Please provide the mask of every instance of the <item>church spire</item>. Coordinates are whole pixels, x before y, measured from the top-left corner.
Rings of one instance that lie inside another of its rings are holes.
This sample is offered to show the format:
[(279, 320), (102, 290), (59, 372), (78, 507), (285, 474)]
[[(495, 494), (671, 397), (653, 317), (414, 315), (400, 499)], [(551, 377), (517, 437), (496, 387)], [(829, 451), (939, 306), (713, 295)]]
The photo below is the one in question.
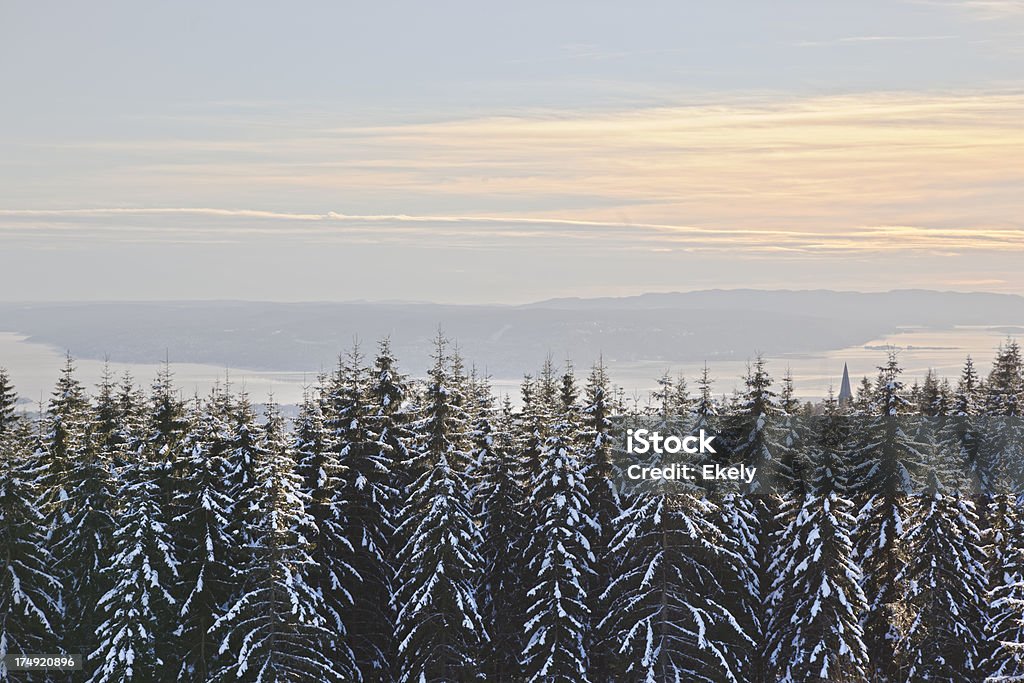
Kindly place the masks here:
[(844, 363), (843, 373), (840, 391), (838, 397), (838, 403), (841, 405), (847, 404), (851, 402), (853, 398), (849, 376), (848, 368), (846, 363)]

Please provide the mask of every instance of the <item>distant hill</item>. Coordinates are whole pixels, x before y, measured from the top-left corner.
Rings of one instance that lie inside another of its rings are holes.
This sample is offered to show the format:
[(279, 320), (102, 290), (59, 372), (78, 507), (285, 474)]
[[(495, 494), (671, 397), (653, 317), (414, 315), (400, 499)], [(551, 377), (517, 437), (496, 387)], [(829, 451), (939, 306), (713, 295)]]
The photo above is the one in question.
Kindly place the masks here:
[(899, 317), (906, 325), (947, 326), (953, 318), (957, 321), (951, 324), (990, 324), (994, 316), (1006, 315), (1018, 321), (1024, 313), (1024, 297), (1011, 294), (947, 292), (916, 289), (907, 289), (868, 293), (851, 291), (815, 290), (796, 290), (714, 289), (689, 292), (651, 293), (628, 297), (578, 298), (557, 298), (530, 304), (524, 307), (571, 310), (632, 309), (662, 309), (687, 310), (709, 308), (720, 310), (753, 310), (783, 312), (803, 311), (813, 315), (840, 311), (851, 318), (876, 319), (883, 317)]
[(389, 335), (405, 370), (421, 374), (428, 366), (432, 340), (439, 328), (456, 341), (467, 357), (497, 376), (517, 376), (551, 353), (556, 359), (575, 358), (588, 363), (600, 354), (612, 362), (649, 361), (683, 362), (746, 359), (755, 350), (770, 356), (815, 352), (862, 344), (907, 325), (942, 329), (957, 325), (999, 325), (1010, 331), (1024, 328), (1024, 296), (908, 290), (872, 293), (819, 290), (710, 290), (681, 293), (654, 293), (622, 298), (555, 299), (519, 306), (462, 306), (398, 302), (288, 303), (223, 301), (0, 304), (0, 331), (21, 333), (34, 341), (68, 349), (78, 357), (133, 363), (160, 361), (167, 351), (176, 362), (191, 362), (269, 370), (305, 370), (333, 365), (338, 354), (359, 337), (369, 353), (377, 340)]

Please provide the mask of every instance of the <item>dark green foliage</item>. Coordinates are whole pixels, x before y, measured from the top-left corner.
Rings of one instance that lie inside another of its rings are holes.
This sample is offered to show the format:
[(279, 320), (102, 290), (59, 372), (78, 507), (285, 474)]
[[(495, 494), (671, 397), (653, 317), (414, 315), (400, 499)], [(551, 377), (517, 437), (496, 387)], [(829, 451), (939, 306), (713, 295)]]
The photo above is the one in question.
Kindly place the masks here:
[(907, 680), (937, 680), (953, 682), (976, 681), (983, 657), (982, 608), (986, 585), (986, 574), (978, 520), (973, 502), (954, 491), (945, 490), (933, 472), (924, 492), (912, 498), (905, 539), (908, 551), (906, 564), (896, 579), (896, 584), (907, 587), (901, 601), (905, 606), (902, 638), (897, 649), (902, 676)]
[(96, 662), (95, 673), (90, 680), (99, 683), (122, 681), (156, 681), (166, 677), (176, 664), (173, 643), (165, 636), (177, 629), (179, 609), (172, 592), (178, 583), (178, 567), (159, 484), (159, 453), (143, 449), (134, 462), (123, 467), (120, 473), (119, 501), (111, 543), (112, 555), (103, 569), (104, 581), (111, 588), (100, 598), (98, 606), (104, 615), (98, 629), (99, 644), (92, 656)]
[(212, 632), (222, 638), (218, 653), (223, 656), (221, 666), (213, 672), (210, 681), (251, 681), (255, 683), (283, 683), (295, 681), (351, 681), (355, 672), (353, 667), (339, 668), (331, 657), (332, 632), (324, 618), (323, 596), (308, 579), (315, 563), (311, 555), (314, 523), (307, 511), (308, 499), (301, 490), (301, 478), (295, 471), (294, 455), (289, 447), (283, 420), (272, 403), (267, 409), (267, 421), (260, 431), (260, 440), (254, 455), (252, 474), (248, 533), (245, 545), (246, 561), (236, 569), (239, 595), (213, 625)]
[[(147, 391), (105, 373), (91, 400), (68, 361), (42, 417), (21, 417), (10, 381), (0, 375), (0, 649), (85, 653), (85, 671), (70, 680), (600, 681), (975, 681), (1024, 679), (1024, 525), (1020, 520), (1024, 452), (1022, 359), (1014, 341), (1003, 344), (984, 383), (969, 361), (955, 388), (930, 371), (908, 391), (894, 355), (849, 403), (802, 404), (791, 378), (774, 386), (762, 359), (753, 364), (742, 391), (716, 401), (707, 368), (689, 395), (685, 380), (664, 376), (651, 400), (627, 397), (597, 364), (580, 393), (571, 369), (558, 373), (550, 361), (522, 384), (522, 405), (497, 404), (489, 383), (438, 342), (437, 360), (426, 381), (406, 380), (385, 342), (371, 365), (353, 351), (303, 402), (290, 425), (271, 404), (264, 422), (246, 396), (219, 389), (204, 401), (182, 402), (166, 366)], [(641, 424), (714, 435), (721, 452), (692, 457), (696, 464), (738, 461), (761, 469), (758, 486), (693, 482), (651, 490), (623, 484), (620, 430)]]
[(470, 428), (452, 368), (448, 365), (443, 340), (438, 339), (435, 359), (418, 421), (413, 426), (419, 436), (413, 448), (414, 468), (423, 474), (411, 485), (408, 500), (401, 512), (396, 536), (401, 545), (396, 555), (396, 578), (394, 598), (398, 647), (395, 673), (398, 681), (474, 680), (482, 676), (479, 654), (489, 639), (475, 598), (483, 574), (484, 562), (479, 553), (481, 538), (473, 518), (469, 489), (463, 476), (469, 464)]
[(493, 409), (490, 396), (481, 399), (473, 429), (473, 458), (476, 483), (471, 495), (477, 508), (477, 518), (481, 534), (480, 552), (483, 564), (479, 603), (490, 640), (483, 662), (483, 671), (488, 681), (517, 681), (521, 676), (519, 665), (523, 645), (522, 628), (524, 621), (525, 590), (522, 584), (520, 566), (526, 547), (525, 493), (523, 489), (519, 460), (515, 457), (508, 431), (512, 426), (511, 408), (507, 403), (500, 412)]
[(63, 582), (62, 648), (68, 652), (80, 652), (85, 656), (87, 671), (95, 666), (97, 658), (93, 654), (98, 646), (97, 629), (104, 618), (99, 603), (111, 585), (103, 572), (111, 556), (117, 488), (112, 466), (95, 439), (92, 410), (83, 386), (75, 377), (75, 369), (70, 356), (62, 371), (48, 408), (41, 444), (46, 470), (42, 500), (43, 512), (49, 519), (48, 539), (55, 564), (55, 573)]
[(912, 491), (915, 478), (921, 470), (926, 457), (901, 418), (911, 413), (912, 405), (904, 394), (904, 385), (900, 378), (902, 371), (894, 354), (890, 354), (889, 362), (880, 368), (874, 392), (873, 416), (865, 423), (858, 437), (861, 441), (852, 453), (855, 500), (860, 507), (855, 543), (861, 560), (868, 608), (865, 624), (865, 638), (874, 677), (882, 681), (896, 680), (896, 645), (901, 638), (901, 625), (905, 620), (904, 607), (901, 603), (902, 589), (897, 579), (905, 561), (904, 537), (906, 514), (905, 496)]
[[(594, 525), (588, 532), (591, 551), (594, 557), (592, 576), (587, 586), (587, 605), (591, 615), (588, 630), (587, 648), (590, 661), (590, 676), (597, 681), (607, 679), (614, 670), (618, 649), (610, 634), (599, 628), (603, 615), (608, 613), (607, 592), (610, 584), (618, 573), (617, 558), (611, 547), (616, 533), (616, 523), (622, 513), (622, 507), (612, 467), (613, 427), (609, 395), (610, 383), (605, 367), (599, 362), (592, 369), (585, 388), (584, 405), (580, 413), (579, 457), (586, 483)], [(575, 411), (573, 378), (571, 372), (566, 373), (563, 383), (563, 403), (567, 411)], [(682, 394), (673, 386), (665, 398), (670, 410), (686, 408), (685, 386)]]
[(56, 651), (59, 642), (62, 590), (61, 582), (53, 573), (54, 562), (46, 543), (46, 519), (36, 505), (43, 469), (30, 453), (31, 437), (22, 429), (12, 425), (0, 435), (0, 681), (14, 680), (13, 674), (8, 674), (3, 663), (4, 656), (9, 653), (36, 653)]
[[(613, 549), (622, 562), (604, 595), (607, 607), (599, 626), (616, 645), (618, 670), (614, 679), (648, 681), (744, 681), (748, 667), (739, 653), (754, 645), (730, 612), (727, 589), (721, 583), (722, 567), (732, 567), (741, 561), (733, 543), (716, 522), (722, 512), (706, 497), (683, 491), (639, 499), (623, 515)], [(745, 643), (747, 648), (736, 648), (737, 643)]]
[(237, 585), (233, 562), (238, 555), (239, 538), (232, 531), (232, 520), (236, 514), (235, 500), (228, 481), (229, 466), (227, 458), (230, 440), (226, 410), (229, 406), (228, 398), (218, 389), (204, 404), (198, 401), (190, 416), (190, 428), (183, 438), (182, 449), (183, 466), (178, 473), (171, 526), (179, 562), (179, 581), (175, 591), (178, 602), (178, 625), (175, 631), (175, 649), (178, 662), (175, 673), (180, 681), (206, 680), (219, 663), (218, 646), (210, 631), (236, 590)]
[(1024, 578), (1024, 521), (1012, 495), (998, 494), (988, 507), (989, 528), (985, 535), (989, 582), (989, 588), (985, 596), (987, 624), (985, 635), (988, 641), (982, 645), (985, 659), (980, 671), (994, 680), (1024, 680)]
[(766, 668), (772, 680), (790, 683), (816, 682), (857, 683), (868, 681), (868, 660), (861, 623), (866, 607), (866, 600), (860, 585), (862, 577), (853, 552), (852, 533), (855, 527), (853, 503), (848, 497), (846, 453), (842, 452), (851, 428), (831, 395), (826, 402), (818, 431), (818, 441), (811, 446), (806, 462), (810, 474), (806, 493), (787, 499), (780, 509), (779, 517), (784, 523), (776, 542), (774, 577), (770, 598), (772, 613), (766, 634), (767, 652)]
[(587, 585), (594, 581), (593, 566), (596, 560), (589, 539), (600, 530), (592, 515), (591, 503), (579, 449), (580, 418), (572, 375), (567, 373), (562, 383), (561, 410), (540, 455), (540, 471), (532, 482), (537, 525), (530, 531), (528, 568), (532, 577), (528, 582), (523, 662), (525, 678), (530, 681), (586, 681), (589, 668), (586, 645), (593, 616), (588, 605)]
[(343, 647), (352, 649), (363, 676), (371, 680), (386, 670), (393, 651), (392, 635), (394, 630), (389, 601), (393, 573), (388, 556), (393, 533), (390, 519), (399, 492), (394, 485), (394, 471), (389, 434), (377, 436), (370, 429), (378, 410), (371, 402), (371, 387), (381, 394), (356, 345), (340, 363), (325, 391), (323, 406), (327, 453), (323, 459), (323, 481), (313, 495), (321, 501), (329, 501), (329, 510), (318, 510), (313, 514), (321, 520), (316, 555), (319, 565), (326, 570), (319, 583), (332, 618), (348, 636)]
[(5, 368), (0, 367), (0, 437), (14, 430), (17, 419), (17, 395)]

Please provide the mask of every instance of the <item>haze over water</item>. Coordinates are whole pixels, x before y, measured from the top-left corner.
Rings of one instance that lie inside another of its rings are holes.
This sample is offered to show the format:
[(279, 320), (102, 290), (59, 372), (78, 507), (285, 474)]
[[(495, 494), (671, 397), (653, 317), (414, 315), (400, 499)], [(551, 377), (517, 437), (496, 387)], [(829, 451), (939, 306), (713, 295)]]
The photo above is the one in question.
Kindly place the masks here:
[[(896, 348), (908, 385), (923, 378), (929, 368), (952, 381), (959, 375), (967, 355), (971, 355), (980, 373), (986, 373), (1000, 343), (1006, 341), (1006, 327), (994, 326), (962, 326), (947, 330), (908, 329), (873, 340), (867, 344), (808, 354), (783, 354), (767, 358), (770, 372), (778, 382), (787, 368), (792, 372), (800, 398), (815, 401), (825, 396), (830, 386), (838, 391), (843, 364), (848, 363), (853, 384), (862, 376), (875, 377), (876, 367), (884, 362), (890, 346)], [(235, 391), (246, 390), (254, 402), (264, 402), (271, 393), (276, 401), (286, 405), (301, 402), (304, 387), (314, 385), (322, 368), (310, 368), (308, 372), (258, 370), (191, 363), (176, 362), (173, 348), (168, 353), (177, 386), (185, 396), (208, 394), (216, 384), (223, 386), (227, 378)], [(32, 411), (40, 399), (47, 401), (65, 360), (65, 352), (53, 346), (30, 342), (22, 335), (0, 331), (0, 366), (7, 368), (20, 397), (31, 402), (24, 407)], [(614, 383), (644, 402), (660, 376), (667, 370), (674, 379), (682, 372), (692, 388), (704, 365), (696, 362), (668, 363), (663, 361), (607, 362)], [(728, 393), (741, 384), (746, 371), (746, 360), (719, 360), (708, 363), (716, 394)], [(109, 362), (110, 369), (118, 379), (128, 371), (138, 383), (147, 387), (162, 367), (162, 361), (150, 363)], [(101, 360), (76, 358), (77, 377), (91, 389), (100, 381), (105, 363)], [(520, 377), (492, 379), (495, 391), (518, 400)], [(572, 358), (582, 382), (594, 358)], [(536, 367), (526, 367), (521, 371), (535, 373)]]

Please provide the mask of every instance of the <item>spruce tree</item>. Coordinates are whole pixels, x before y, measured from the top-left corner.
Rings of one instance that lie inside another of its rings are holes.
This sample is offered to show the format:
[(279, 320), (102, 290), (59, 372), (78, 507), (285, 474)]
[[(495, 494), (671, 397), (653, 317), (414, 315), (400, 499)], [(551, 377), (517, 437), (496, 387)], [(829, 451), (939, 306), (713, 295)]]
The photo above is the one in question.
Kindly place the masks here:
[(523, 658), (525, 678), (530, 681), (588, 681), (588, 660), (585, 645), (592, 616), (587, 605), (587, 584), (593, 580), (593, 566), (596, 560), (588, 538), (599, 529), (592, 516), (589, 493), (579, 451), (580, 420), (572, 378), (567, 376), (561, 395), (561, 410), (541, 453), (540, 472), (533, 484), (538, 526), (530, 531), (528, 570), (532, 578), (528, 591)]
[(929, 368), (927, 372), (920, 391), (918, 412), (922, 415), (928, 417), (944, 417), (948, 415), (952, 406), (952, 397), (948, 385), (941, 380), (933, 369)]
[(97, 386), (94, 410), (94, 423), (93, 427), (94, 439), (98, 448), (102, 450), (112, 462), (121, 462), (124, 449), (123, 427), (116, 393), (117, 387), (108, 362), (102, 370), (100, 382)]
[(874, 414), (875, 398), (875, 388), (870, 379), (865, 375), (858, 386), (856, 394), (852, 402), (852, 409), (855, 414), (866, 416)]
[(348, 524), (346, 514), (345, 484), (343, 480), (344, 468), (340, 463), (338, 449), (334, 447), (322, 411), (323, 402), (307, 391), (294, 426), (293, 446), (297, 460), (296, 470), (302, 484), (301, 489), (307, 500), (307, 510), (314, 524), (311, 555), (313, 562), (309, 569), (309, 579), (323, 597), (322, 609), (325, 622), (332, 634), (330, 649), (337, 668), (358, 671), (355, 655), (352, 650), (349, 622), (355, 593), (363, 589), (351, 562), (354, 552), (348, 537)]
[(92, 411), (83, 386), (76, 378), (74, 364), (69, 355), (60, 375), (48, 408), (42, 442), (47, 470), (42, 510), (49, 518), (48, 538), (55, 561), (55, 569), (64, 584), (62, 632), (64, 651), (83, 653), (85, 673), (91, 673), (99, 663), (93, 654), (98, 646), (97, 630), (103, 618), (100, 600), (107, 592), (109, 584), (103, 570), (113, 553), (112, 539), (117, 489), (111, 463), (94, 440)]
[[(6, 670), (5, 657), (9, 654), (56, 652), (59, 638), (62, 582), (52, 573), (54, 563), (46, 541), (46, 519), (36, 504), (44, 468), (26, 453), (32, 447), (28, 423), (19, 426), (9, 420), (0, 436), (0, 681), (16, 680), (15, 675)], [(4, 399), (14, 403), (13, 391), (9, 391)]]
[(46, 451), (47, 465), (50, 479), (45, 493), (48, 506), (47, 512), (52, 518), (54, 524), (67, 521), (69, 491), (67, 487), (67, 478), (86, 449), (91, 416), (89, 402), (84, 387), (75, 376), (75, 368), (72, 358), (68, 356), (46, 410), (41, 428), (44, 433), (42, 444)]
[(955, 391), (952, 395), (948, 416), (943, 422), (941, 438), (945, 446), (958, 452), (960, 460), (966, 465), (965, 474), (982, 495), (991, 495), (997, 474), (985, 457), (983, 424), (985, 420), (979, 414), (979, 385), (978, 376), (970, 356), (968, 356)]
[[(999, 350), (984, 388), (977, 388), (978, 399), (983, 402), (985, 415), (973, 418), (977, 425), (968, 444), (975, 444), (986, 499), (987, 527), (985, 534), (989, 579), (986, 601), (987, 624), (984, 672), (993, 680), (1024, 680), (1024, 525), (1020, 513), (1021, 477), (1024, 467), (1019, 463), (1024, 456), (1024, 429), (1021, 425), (1022, 395), (1022, 366), (1019, 347), (1010, 339)], [(980, 385), (975, 376), (967, 378), (967, 369), (961, 384)]]
[(782, 456), (777, 421), (783, 414), (783, 407), (779, 404), (778, 396), (772, 389), (772, 379), (767, 370), (766, 361), (759, 355), (753, 365), (748, 367), (744, 390), (740, 396), (734, 416), (735, 425), (733, 437), (736, 460), (756, 468), (757, 476), (749, 487), (749, 492), (763, 496), (775, 492), (776, 488), (783, 490), (792, 477), (792, 473)]
[(744, 651), (754, 645), (727, 607), (728, 590), (722, 583), (723, 569), (742, 562), (732, 541), (716, 523), (722, 511), (705, 495), (664, 485), (661, 491), (638, 495), (630, 509), (623, 513), (613, 548), (622, 563), (607, 590), (606, 609), (598, 628), (611, 634), (619, 656), (615, 680), (662, 681), (745, 681), (749, 672)]
[(718, 407), (714, 398), (712, 390), (713, 383), (708, 366), (705, 364), (698, 382), (698, 392), (693, 409), (694, 420), (693, 431), (703, 430), (709, 434), (715, 434), (719, 431)]
[(412, 437), (409, 428), (411, 418), (412, 390), (407, 379), (400, 371), (388, 339), (380, 341), (368, 385), (367, 401), (368, 405), (367, 426), (373, 460), (382, 464), (389, 474), (387, 486), (381, 487), (377, 503), (380, 515), (382, 544), (376, 579), (368, 582), (375, 585), (375, 602), (379, 639), (375, 642), (383, 672), (395, 658), (397, 649), (394, 626), (395, 620), (391, 599), (395, 584), (395, 556), (398, 545), (395, 530), (399, 522), (398, 514), (411, 480), (409, 445)]
[(1019, 416), (1024, 412), (1024, 365), (1019, 344), (1014, 339), (1008, 339), (999, 349), (997, 355), (985, 386), (985, 413), (990, 415)]
[(530, 528), (535, 527), (537, 512), (533, 497), (533, 483), (541, 472), (541, 457), (549, 426), (549, 413), (541, 397), (537, 380), (526, 374), (520, 386), (522, 407), (518, 417), (517, 434), (519, 438), (518, 446), (527, 497), (527, 523)]
[[(737, 660), (739, 670), (752, 675), (755, 654), (760, 646), (761, 588), (757, 562), (757, 520), (750, 500), (732, 487), (704, 483), (708, 496), (717, 506), (716, 526), (733, 552), (717, 565), (723, 592), (722, 603), (736, 621), (736, 628), (724, 632), (730, 651)], [(705, 363), (697, 384), (697, 394), (693, 410), (693, 425), (690, 431), (695, 434), (702, 430), (711, 435), (720, 435), (729, 416), (713, 394), (713, 380), (708, 367)], [(720, 455), (698, 459), (697, 465), (712, 461)]]
[(17, 417), (16, 413), (17, 407), (17, 396), (13, 385), (5, 367), (0, 367), (0, 436), (1, 436), (13, 430)]
[[(585, 390), (585, 404), (580, 414), (580, 456), (595, 527), (588, 532), (591, 551), (594, 555), (593, 574), (587, 587), (588, 597), (587, 603), (591, 616), (587, 646), (591, 677), (595, 680), (607, 680), (613, 670), (617, 649), (609, 634), (597, 627), (608, 608), (605, 595), (617, 571), (617, 559), (611, 548), (616, 532), (615, 524), (622, 513), (622, 507), (615, 481), (611, 453), (613, 445), (613, 417), (609, 401), (610, 383), (604, 363), (600, 360), (591, 370)], [(568, 410), (574, 410), (574, 380), (570, 368), (563, 378), (563, 404), (571, 400)], [(670, 410), (674, 410), (673, 403), (680, 399), (671, 380), (665, 387), (667, 395), (665, 400)]]
[(324, 408), (328, 442), (338, 477), (330, 487), (334, 514), (327, 526), (321, 526), (320, 537), (325, 555), (318, 558), (321, 566), (342, 568), (347, 576), (331, 569), (331, 582), (322, 585), (327, 605), (336, 615), (344, 614), (355, 657), (364, 676), (371, 679), (379, 676), (391, 655), (390, 638), (393, 628), (388, 602), (392, 576), (388, 555), (392, 535), (391, 508), (398, 493), (394, 486), (391, 453), (380, 447), (370, 428), (374, 409), (369, 402), (371, 378), (358, 346), (354, 346), (346, 357), (341, 360), (325, 397)]
[(91, 683), (105, 683), (117, 681), (158, 681), (173, 675), (175, 654), (170, 637), (178, 623), (178, 606), (172, 594), (178, 580), (178, 562), (174, 556), (172, 536), (167, 523), (159, 482), (163, 452), (152, 447), (156, 443), (138, 441), (136, 456), (122, 469), (117, 497), (119, 502), (112, 539), (112, 555), (103, 570), (105, 582), (110, 588), (99, 600), (98, 606), (104, 613), (98, 628), (99, 645), (90, 656), (97, 662)]
[(687, 381), (684, 375), (680, 372), (675, 381), (671, 398), (670, 403), (671, 408), (674, 415), (682, 417), (689, 417), (693, 411), (694, 405), (693, 399), (690, 395)]
[(907, 523), (906, 542), (908, 546), (907, 562), (896, 579), (896, 585), (906, 586), (906, 625), (897, 650), (904, 680), (977, 681), (982, 657), (982, 602), (985, 591), (986, 579), (981, 536), (974, 504), (955, 490), (947, 490), (942, 483), (942, 473), (932, 468), (924, 491), (912, 499), (912, 511)]
[(262, 436), (262, 425), (258, 424), (255, 409), (245, 391), (233, 396), (226, 385), (222, 396), (225, 424), (225, 453), (224, 458), (226, 491), (233, 503), (234, 514), (230, 517), (230, 533), (235, 538), (234, 557), (229, 558), (229, 565), (237, 569), (243, 567), (248, 559), (247, 547), (252, 543), (259, 513), (257, 502), (262, 494), (258, 487), (257, 470), (259, 466), (259, 452)]
[(971, 414), (978, 412), (981, 391), (980, 379), (971, 356), (968, 355), (959, 379), (952, 409), (954, 413)]
[(860, 506), (855, 544), (861, 561), (868, 608), (864, 624), (865, 638), (871, 664), (871, 675), (878, 681), (897, 681), (896, 645), (902, 637), (901, 629), (905, 619), (905, 609), (902, 603), (903, 589), (898, 579), (905, 560), (904, 533), (906, 514), (905, 497), (914, 491), (915, 477), (919, 476), (926, 456), (920, 451), (921, 447), (906, 430), (906, 418), (913, 409), (904, 392), (904, 385), (900, 378), (902, 370), (893, 351), (885, 365), (881, 366), (874, 391), (874, 415), (861, 422), (859, 441), (850, 457), (855, 463), (851, 473), (856, 483), (854, 492)]
[[(805, 489), (805, 478), (809, 476), (805, 454), (807, 449), (803, 441), (805, 426), (801, 413), (802, 407), (796, 395), (795, 383), (791, 372), (788, 368), (783, 377), (781, 390), (779, 396), (779, 406), (781, 410), (777, 440), (778, 457), (780, 464), (775, 482), (776, 493), (784, 500), (791, 499), (800, 499)], [(787, 524), (790, 519), (779, 520)]]
[(667, 370), (657, 381), (657, 389), (651, 393), (650, 397), (659, 416), (666, 418), (674, 413), (672, 406), (674, 397), (675, 383)]
[[(388, 339), (380, 341), (369, 381), (367, 401), (369, 405), (368, 428), (376, 453), (375, 458), (386, 464), (391, 474), (393, 499), (381, 501), (391, 518), (393, 533), (394, 522), (393, 518), (404, 494), (411, 483), (408, 470), (410, 431), (409, 433), (410, 406), (413, 402), (412, 389), (407, 379), (399, 370)], [(393, 555), (394, 548), (388, 548), (389, 555)]]
[(177, 513), (171, 521), (179, 562), (179, 584), (175, 591), (178, 601), (178, 623), (174, 633), (178, 663), (174, 670), (178, 681), (206, 681), (220, 663), (217, 653), (219, 644), (209, 630), (223, 613), (235, 592), (239, 540), (233, 529), (233, 518), (239, 511), (227, 478), (229, 474), (228, 456), (230, 440), (228, 419), (229, 397), (218, 386), (204, 403), (197, 398), (181, 448), (184, 465), (179, 471), (173, 508)]
[(435, 360), (423, 398), (422, 415), (413, 426), (417, 436), (413, 449), (414, 469), (422, 473), (410, 488), (410, 496), (399, 516), (402, 521), (395, 534), (403, 543), (397, 554), (396, 590), (393, 597), (398, 645), (395, 676), (400, 682), (447, 680), (474, 680), (480, 677), (478, 654), (489, 639), (475, 598), (482, 575), (484, 561), (479, 554), (481, 539), (473, 517), (469, 490), (463, 474), (467, 468), (469, 427), (445, 354), (445, 341), (437, 338)]
[(185, 407), (174, 386), (173, 377), (169, 363), (164, 363), (152, 385), (149, 402), (147, 441), (147, 450), (156, 460), (157, 468), (157, 483), (162, 506), (170, 516), (175, 516), (179, 511), (174, 509), (178, 483), (182, 481), (182, 472), (184, 465), (183, 440), (188, 427), (186, 420)]
[(984, 438), (980, 448), (981, 452), (983, 482), (996, 489), (995, 480), (1001, 480), (1010, 486), (1010, 491), (1020, 497), (1024, 497), (1024, 366), (1019, 345), (1014, 340), (1008, 340), (998, 351), (984, 388)]
[(1002, 493), (994, 495), (987, 512), (989, 524), (984, 536), (989, 573), (989, 583), (985, 598), (986, 623), (984, 633), (986, 641), (984, 648), (985, 660), (980, 668), (987, 681), (1024, 681), (1024, 519), (1013, 495)]
[(758, 356), (745, 377), (743, 391), (737, 397), (736, 405), (731, 415), (729, 439), (733, 446), (733, 461), (755, 467), (756, 476), (752, 482), (739, 488), (728, 486), (722, 487), (725, 528), (732, 536), (745, 563), (736, 566), (738, 573), (729, 577), (727, 583), (732, 592), (733, 608), (746, 632), (756, 643), (745, 664), (755, 681), (763, 676), (763, 631), (771, 617), (771, 603), (765, 599), (774, 579), (771, 573), (773, 544), (780, 527), (775, 519), (781, 502), (777, 490), (784, 490), (793, 475), (782, 456), (779, 428), (777, 422), (783, 413), (764, 359)]
[(511, 407), (507, 403), (502, 410), (495, 410), (489, 392), (478, 395), (478, 416), (474, 422), (472, 435), (475, 482), (472, 493), (481, 535), (480, 553), (483, 563), (479, 602), (490, 643), (482, 658), (484, 678), (490, 681), (515, 681), (521, 679), (519, 660), (523, 645), (522, 630), (525, 593), (522, 587), (522, 557), (526, 549), (525, 495), (519, 461), (515, 456), (508, 431), (512, 423)]
[(241, 588), (240, 595), (213, 625), (213, 632), (222, 638), (218, 652), (227, 660), (213, 674), (211, 681), (248, 681), (266, 683), (315, 680), (322, 681), (353, 680), (355, 669), (340, 670), (331, 659), (329, 644), (333, 636), (323, 616), (322, 594), (308, 579), (314, 561), (311, 556), (314, 521), (307, 511), (308, 499), (301, 490), (301, 479), (295, 471), (295, 459), (288, 442), (283, 419), (272, 401), (266, 408), (267, 417), (255, 452), (249, 533), (245, 548), (247, 559), (237, 578)]
[[(778, 514), (785, 524), (776, 542), (777, 551), (770, 597), (774, 612), (767, 632), (767, 667), (772, 680), (788, 683), (833, 682), (840, 683), (867, 682), (868, 662), (861, 624), (867, 602), (860, 584), (862, 577), (854, 555), (852, 538), (855, 522), (853, 503), (847, 493), (846, 455), (843, 451), (850, 427), (831, 394), (826, 402), (808, 460), (810, 478), (808, 490), (802, 497), (788, 500)], [(790, 514), (788, 506), (795, 507), (795, 514)]]

